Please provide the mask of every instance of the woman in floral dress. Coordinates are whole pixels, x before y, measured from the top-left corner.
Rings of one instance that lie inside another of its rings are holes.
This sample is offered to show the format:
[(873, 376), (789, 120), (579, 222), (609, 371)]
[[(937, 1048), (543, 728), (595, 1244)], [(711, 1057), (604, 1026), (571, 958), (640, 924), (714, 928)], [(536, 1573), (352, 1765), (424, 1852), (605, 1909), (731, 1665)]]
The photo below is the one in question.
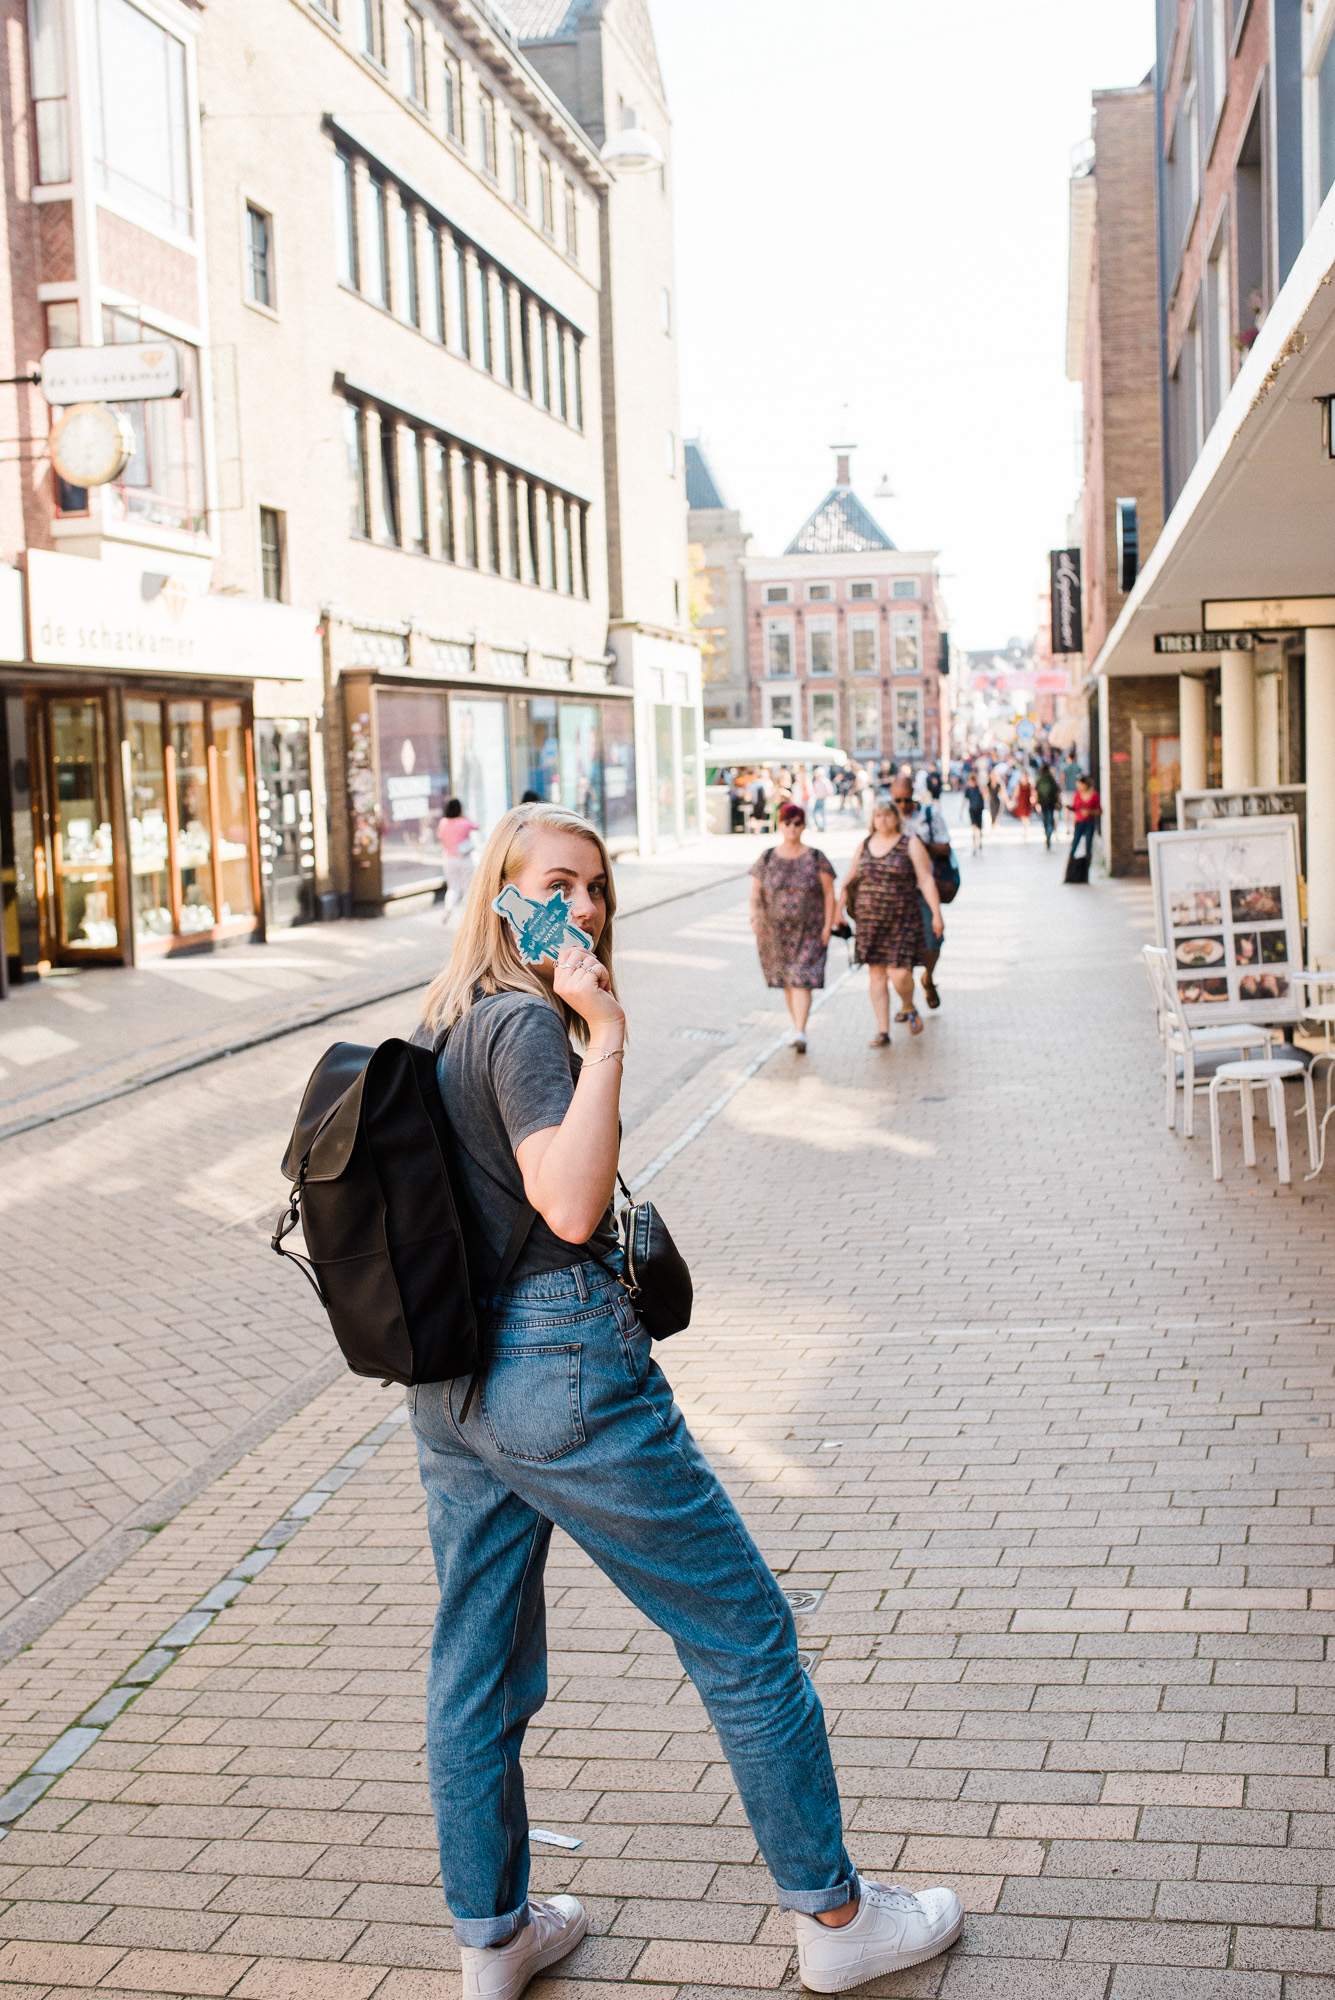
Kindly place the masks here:
[(752, 867), (751, 921), (767, 986), (783, 989), (793, 1026), (789, 1040), (796, 1054), (806, 1053), (805, 1033), (813, 989), (823, 987), (827, 947), (835, 916), (834, 869), (824, 853), (803, 844), (806, 816), (802, 807), (789, 801), (778, 810), (779, 846), (766, 850)]
[(924, 964), (927, 953), (918, 891), (928, 901), (934, 935), (939, 939), (945, 929), (928, 851), (916, 836), (906, 832), (898, 809), (890, 800), (876, 800), (871, 831), (857, 850), (841, 891), (840, 915), (851, 915), (856, 927), (855, 958), (869, 968), (870, 995), (877, 1031), (868, 1045), (875, 1048), (890, 1045), (889, 986), (892, 982), (902, 1007), (895, 1019), (907, 1023), (913, 1036), (922, 1032), (922, 1022), (913, 1003), (913, 968)]

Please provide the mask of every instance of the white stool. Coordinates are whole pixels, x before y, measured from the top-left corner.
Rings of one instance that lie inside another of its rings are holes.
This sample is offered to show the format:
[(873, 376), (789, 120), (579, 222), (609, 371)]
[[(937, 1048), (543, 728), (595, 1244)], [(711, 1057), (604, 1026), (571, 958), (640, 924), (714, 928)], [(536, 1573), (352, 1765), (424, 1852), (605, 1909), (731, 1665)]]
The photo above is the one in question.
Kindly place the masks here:
[(1291, 1179), (1287, 1136), (1287, 1116), (1283, 1093), (1286, 1078), (1301, 1078), (1304, 1090), (1310, 1161), (1315, 1169), (1318, 1149), (1315, 1104), (1310, 1074), (1299, 1060), (1277, 1058), (1225, 1063), (1218, 1068), (1209, 1086), (1209, 1099), (1213, 1174), (1216, 1181), (1223, 1178), (1219, 1109), (1220, 1090), (1236, 1087), (1239, 1093), (1242, 1122), (1244, 1164), (1254, 1167), (1256, 1160), (1254, 1139), (1252, 1089), (1255, 1084), (1264, 1085), (1268, 1098), (1270, 1119), (1276, 1135), (1278, 1175), (1281, 1183), (1289, 1184)]

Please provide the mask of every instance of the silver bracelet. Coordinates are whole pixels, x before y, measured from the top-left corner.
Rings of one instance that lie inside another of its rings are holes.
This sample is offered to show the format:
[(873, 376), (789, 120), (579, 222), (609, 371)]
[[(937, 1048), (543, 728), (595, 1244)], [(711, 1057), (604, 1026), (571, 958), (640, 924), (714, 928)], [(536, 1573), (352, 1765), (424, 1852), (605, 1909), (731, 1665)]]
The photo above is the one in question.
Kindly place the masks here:
[(584, 1055), (582, 1064), (587, 1067), (605, 1060), (624, 1057), (624, 1046), (596, 1055)]

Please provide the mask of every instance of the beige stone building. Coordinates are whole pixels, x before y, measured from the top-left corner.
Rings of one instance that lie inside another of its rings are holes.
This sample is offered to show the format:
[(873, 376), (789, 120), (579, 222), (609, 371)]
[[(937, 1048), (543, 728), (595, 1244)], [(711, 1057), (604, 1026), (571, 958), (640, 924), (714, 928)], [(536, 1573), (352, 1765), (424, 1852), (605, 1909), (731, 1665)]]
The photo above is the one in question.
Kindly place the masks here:
[(752, 537), (743, 529), (740, 512), (728, 507), (700, 441), (692, 439), (685, 444), (693, 624), (701, 648), (704, 729), (748, 727), (751, 720), (751, 706), (747, 651), (747, 606), (744, 562)]

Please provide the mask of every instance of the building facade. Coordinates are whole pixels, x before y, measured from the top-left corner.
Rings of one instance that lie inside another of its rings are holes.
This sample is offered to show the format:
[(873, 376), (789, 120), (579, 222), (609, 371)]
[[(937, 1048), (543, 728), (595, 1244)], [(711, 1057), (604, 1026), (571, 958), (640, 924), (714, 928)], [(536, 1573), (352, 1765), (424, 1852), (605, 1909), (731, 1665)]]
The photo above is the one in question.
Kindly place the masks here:
[[(1156, 91), (1152, 75), (1135, 88), (1094, 93), (1092, 143), (1071, 183), (1067, 375), (1081, 383), (1083, 406), (1083, 480), (1081, 527), (1084, 660), (1097, 655), (1163, 525), (1164, 473), (1160, 362), (1159, 255), (1156, 225), (1157, 147)], [(1099, 759), (1100, 725), (1095, 716), (1088, 737), (1094, 771), (1109, 805), (1105, 829), (1108, 864), (1115, 875), (1146, 871), (1148, 834), (1172, 824), (1180, 774), (1175, 675), (1149, 675), (1108, 690), (1109, 761)]]
[(603, 244), (600, 325), (609, 615), (608, 642), (618, 682), (635, 692), (641, 771), (640, 846), (645, 852), (698, 838), (702, 830), (702, 728), (700, 655), (690, 628), (685, 461), (678, 413), (677, 326), (671, 178), (671, 123), (646, 0), (510, 0), (507, 13), (517, 26), (523, 50), (596, 150), (608, 177), (599, 217)]
[(747, 652), (747, 594), (744, 561), (752, 538), (743, 530), (740, 512), (728, 507), (699, 440), (685, 444), (692, 626), (701, 652), (704, 730), (750, 726), (751, 699)]
[(948, 665), (945, 609), (938, 590), (936, 551), (900, 552), (852, 490), (847, 453), (838, 454), (836, 482), (780, 557), (745, 557), (752, 726), (779, 728), (790, 737), (832, 744), (862, 761), (935, 759), (949, 754), (950, 718), (943, 671)]

